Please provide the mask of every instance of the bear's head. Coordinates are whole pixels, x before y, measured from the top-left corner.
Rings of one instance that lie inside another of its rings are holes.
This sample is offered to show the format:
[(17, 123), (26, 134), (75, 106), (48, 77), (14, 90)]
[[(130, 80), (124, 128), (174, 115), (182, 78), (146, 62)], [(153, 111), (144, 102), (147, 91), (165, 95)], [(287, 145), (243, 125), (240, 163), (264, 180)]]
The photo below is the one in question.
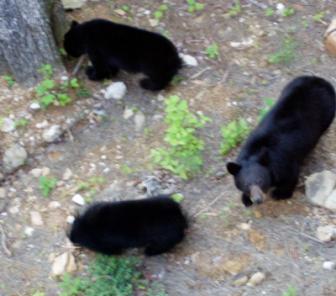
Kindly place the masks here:
[(69, 30), (65, 35), (64, 38), (64, 48), (65, 50), (70, 56), (75, 57), (79, 57), (86, 52), (84, 52), (85, 47), (83, 43), (82, 32), (81, 27), (79, 23), (75, 21), (72, 21), (71, 26)]
[(227, 169), (229, 173), (233, 175), (236, 187), (242, 192), (242, 201), (245, 206), (250, 206), (253, 204), (259, 204), (263, 202), (267, 193), (271, 187), (271, 174), (267, 166), (268, 162), (268, 155), (266, 151), (264, 151), (256, 157), (248, 161), (240, 163), (232, 162), (227, 163)]

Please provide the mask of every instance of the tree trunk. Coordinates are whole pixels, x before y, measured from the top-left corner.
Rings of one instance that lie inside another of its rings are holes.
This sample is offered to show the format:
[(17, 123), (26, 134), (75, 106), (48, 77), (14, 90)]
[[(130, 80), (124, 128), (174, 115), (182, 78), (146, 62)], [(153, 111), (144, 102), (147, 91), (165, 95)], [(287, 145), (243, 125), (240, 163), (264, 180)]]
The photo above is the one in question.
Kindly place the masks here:
[(38, 69), (44, 64), (52, 64), (56, 70), (64, 70), (59, 54), (59, 51), (56, 46), (51, 28), (49, 11), (55, 7), (51, 4), (55, 0), (0, 0), (0, 66), (2, 69), (7, 68), (18, 82), (28, 86), (37, 82), (39, 78)]

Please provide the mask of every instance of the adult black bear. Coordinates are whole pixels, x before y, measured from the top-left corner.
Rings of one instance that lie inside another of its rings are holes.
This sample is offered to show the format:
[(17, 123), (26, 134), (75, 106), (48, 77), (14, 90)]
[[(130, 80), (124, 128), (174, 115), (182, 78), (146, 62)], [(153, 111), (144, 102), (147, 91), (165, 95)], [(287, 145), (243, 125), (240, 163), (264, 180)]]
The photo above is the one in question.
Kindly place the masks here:
[(172, 42), (163, 36), (159, 34), (101, 19), (96, 19), (79, 24), (73, 20), (70, 30), (65, 34), (64, 41), (64, 47), (67, 53), (75, 58), (87, 53), (92, 64), (86, 71), (88, 78), (92, 80), (101, 80), (116, 75), (120, 69), (130, 72), (139, 72), (143, 73), (148, 77), (141, 80), (140, 84), (143, 88), (154, 91), (164, 89), (181, 67), (182, 63), (176, 48)]
[(275, 105), (246, 140), (236, 161), (227, 163), (227, 169), (234, 177), (236, 187), (242, 191), (242, 201), (245, 206), (250, 206), (254, 203), (261, 203), (265, 194), (273, 187), (271, 194), (274, 199), (286, 199), (291, 197), (298, 181), (300, 166), (307, 155), (314, 147), (323, 133), (330, 125), (335, 115), (336, 102), (334, 87), (324, 79), (316, 77), (302, 76), (293, 80), (284, 88), (278, 101)]
[(160, 254), (169, 250), (183, 240), (187, 226), (187, 220), (183, 214), (179, 204), (177, 203), (168, 196), (163, 195), (147, 199), (115, 202), (100, 202), (92, 205), (81, 215), (76, 218), (69, 233), (69, 238), (73, 243), (107, 255), (120, 254), (125, 248), (134, 248), (145, 247), (145, 254), (150, 256)]

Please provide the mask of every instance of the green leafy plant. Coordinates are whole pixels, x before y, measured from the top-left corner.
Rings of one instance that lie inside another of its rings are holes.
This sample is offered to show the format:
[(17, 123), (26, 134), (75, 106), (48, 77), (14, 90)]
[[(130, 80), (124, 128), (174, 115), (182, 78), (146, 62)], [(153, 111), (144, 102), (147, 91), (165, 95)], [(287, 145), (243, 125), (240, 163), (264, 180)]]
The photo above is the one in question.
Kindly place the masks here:
[(121, 11), (122, 10), (127, 13), (129, 13), (131, 9), (130, 6), (125, 4), (126, 5), (122, 5), (121, 7)]
[(15, 82), (14, 78), (10, 75), (4, 75), (3, 78), (7, 84), (8, 88), (12, 88), (15, 83)]
[(313, 16), (313, 20), (316, 22), (322, 22), (324, 17), (325, 17), (325, 12), (321, 11), (322, 12), (317, 13)]
[(77, 296), (81, 295), (90, 296), (132, 296), (137, 294), (138, 289), (144, 290), (145, 294), (143, 292), (142, 295), (153, 296), (166, 296), (163, 289), (159, 286), (153, 285), (142, 279), (143, 277), (139, 271), (139, 267), (141, 263), (140, 259), (136, 257), (115, 257), (99, 255), (89, 266), (88, 272), (84, 275), (80, 277), (75, 277), (68, 274), (65, 274), (60, 284), (61, 292), (60, 296)]
[(290, 285), (286, 291), (282, 293), (282, 296), (297, 296), (297, 291), (295, 287), (291, 286)]
[(207, 56), (211, 59), (218, 59), (219, 55), (219, 48), (218, 44), (214, 42), (215, 43), (213, 43), (206, 48), (206, 52)]
[(48, 197), (55, 187), (56, 187), (57, 183), (57, 179), (53, 177), (41, 176), (39, 179), (39, 187), (41, 192), (44, 197)]
[(259, 112), (258, 121), (261, 121), (270, 110), (273, 106), (275, 104), (275, 100), (272, 98), (266, 98), (263, 100), (265, 105)]
[(220, 149), (221, 154), (225, 155), (227, 154), (244, 140), (250, 131), (250, 127), (248, 123), (245, 119), (241, 118), (239, 118), (239, 119), (232, 121), (225, 126), (221, 127), (222, 141)]
[(163, 18), (165, 14), (168, 10), (168, 5), (164, 4), (160, 5), (158, 9), (154, 12), (154, 18), (158, 21), (159, 21)]
[(25, 118), (20, 118), (16, 120), (15, 123), (15, 127), (17, 128), (21, 128), (25, 127), (29, 124), (29, 120)]
[(274, 15), (275, 13), (274, 9), (273, 9), (269, 7), (265, 9), (265, 16), (270, 17)]
[(96, 194), (99, 189), (106, 183), (106, 178), (102, 176), (94, 176), (92, 177), (91, 177), (87, 180), (79, 182), (76, 188), (76, 192), (83, 192), (85, 193), (84, 198), (87, 202), (91, 202), (93, 198)]
[(179, 193), (176, 193), (171, 196), (171, 197), (175, 202), (179, 203), (183, 201), (184, 199), (184, 198), (183, 194)]
[(289, 64), (295, 57), (295, 50), (297, 46), (295, 42), (292, 37), (288, 37), (283, 40), (283, 41), (280, 49), (277, 51), (269, 55), (267, 61), (271, 64)]
[(189, 110), (187, 102), (177, 96), (170, 96), (165, 102), (166, 107), (164, 112), (166, 113), (165, 120), (167, 127), (165, 134), (164, 141), (170, 146), (167, 148), (159, 148), (151, 151), (151, 157), (153, 162), (179, 176), (184, 179), (187, 179), (200, 170), (203, 164), (202, 152), (204, 148), (204, 143), (196, 134), (197, 130), (204, 127), (205, 123), (211, 120), (202, 114), (192, 114)]
[(233, 17), (234, 17), (240, 14), (242, 10), (240, 0), (236, 0), (234, 5), (230, 8), (227, 14), (228, 16)]
[(291, 16), (295, 14), (295, 9), (291, 7), (288, 7), (284, 8), (281, 14), (283, 15), (281, 16), (287, 17)]
[(205, 6), (205, 4), (203, 3), (198, 2), (195, 0), (187, 0), (188, 8), (188, 12), (191, 13), (192, 13), (203, 10)]

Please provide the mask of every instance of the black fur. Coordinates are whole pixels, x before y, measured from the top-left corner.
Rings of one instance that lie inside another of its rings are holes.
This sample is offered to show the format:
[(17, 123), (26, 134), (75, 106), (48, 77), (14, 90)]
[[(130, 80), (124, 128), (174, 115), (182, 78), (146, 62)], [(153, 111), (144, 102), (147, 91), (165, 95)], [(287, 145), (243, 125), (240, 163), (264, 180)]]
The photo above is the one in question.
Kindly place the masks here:
[(284, 88), (278, 101), (275, 105), (246, 140), (236, 161), (227, 164), (227, 169), (234, 177), (237, 188), (243, 192), (242, 201), (245, 206), (251, 206), (250, 191), (251, 185), (256, 185), (266, 194), (273, 186), (272, 195), (273, 199), (286, 199), (291, 197), (298, 181), (300, 166), (307, 155), (317, 143), (320, 137), (333, 121), (336, 106), (335, 93), (333, 86), (323, 78), (303, 76), (295, 79)]
[(74, 57), (78, 57), (87, 53), (92, 64), (86, 71), (88, 78), (92, 80), (100, 80), (108, 78), (117, 74), (120, 69), (130, 72), (139, 72), (144, 73), (147, 77), (141, 80), (140, 84), (143, 88), (154, 91), (164, 89), (181, 67), (182, 63), (176, 48), (172, 42), (160, 34), (124, 25), (101, 19), (96, 19), (79, 24), (74, 21), (69, 31), (65, 34), (64, 41), (64, 48), (68, 54)]
[(174, 201), (168, 196), (160, 196), (151, 198), (139, 200), (112, 202), (100, 202), (89, 206), (83, 214), (78, 216), (75, 220), (69, 234), (69, 238), (73, 243), (107, 255), (120, 254), (125, 248), (136, 248), (145, 247), (145, 254), (150, 256), (160, 254), (168, 251), (178, 243), (182, 241), (187, 227), (187, 220), (183, 214), (179, 204)]

